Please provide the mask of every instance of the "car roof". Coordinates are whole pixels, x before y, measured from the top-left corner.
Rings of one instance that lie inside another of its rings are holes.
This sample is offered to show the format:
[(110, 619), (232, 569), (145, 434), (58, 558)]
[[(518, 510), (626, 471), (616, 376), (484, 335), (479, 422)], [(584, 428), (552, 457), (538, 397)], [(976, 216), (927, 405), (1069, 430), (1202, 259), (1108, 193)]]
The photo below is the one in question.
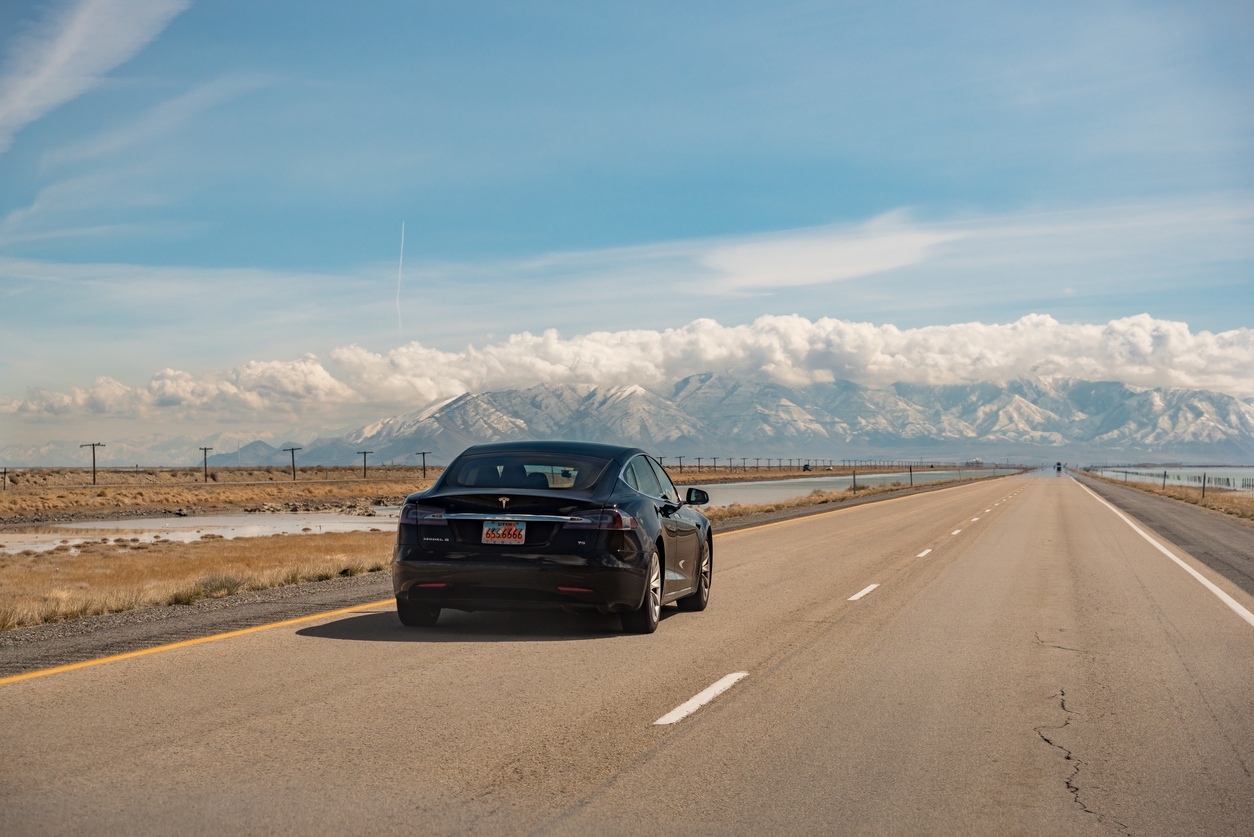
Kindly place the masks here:
[(474, 445), (463, 451), (461, 455), (475, 455), (511, 452), (537, 452), (575, 454), (582, 454), (604, 459), (613, 459), (623, 454), (645, 453), (640, 449), (632, 446), (614, 445), (598, 443), (573, 441), (522, 441)]

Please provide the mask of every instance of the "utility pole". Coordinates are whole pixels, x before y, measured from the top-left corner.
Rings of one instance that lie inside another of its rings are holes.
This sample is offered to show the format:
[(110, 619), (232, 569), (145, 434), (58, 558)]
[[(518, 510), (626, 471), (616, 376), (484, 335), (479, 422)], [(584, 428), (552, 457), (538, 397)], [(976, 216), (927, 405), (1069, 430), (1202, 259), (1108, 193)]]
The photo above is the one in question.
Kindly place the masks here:
[(742, 471), (747, 471), (747, 458), (745, 457), (741, 457), (742, 459)]
[(104, 443), (88, 443), (86, 444), (81, 444), (79, 448), (86, 447), (91, 447), (92, 451), (93, 486), (97, 484), (96, 469), (96, 448), (106, 446)]
[(208, 483), (207, 462), (207, 453), (214, 448), (211, 447), (201, 447), (198, 449), (202, 450), (203, 458), (204, 478), (204, 482)]
[(363, 456), (363, 479), (367, 478), (366, 477), (367, 459), (368, 454), (373, 453), (372, 451), (362, 451), (357, 453)]
[(679, 456), (675, 458), (677, 458), (679, 463), (679, 470), (681, 474), (683, 471), (683, 465), (682, 461), (684, 457), (683, 456)]
[(423, 479), (426, 479), (427, 473), (425, 456), (433, 452), (429, 451), (416, 452), (415, 456), (416, 455), (420, 455), (422, 459)]
[(296, 482), (295, 457), (295, 452), (304, 449), (300, 447), (292, 447), (294, 448), (283, 449), (284, 452), (290, 452), (291, 456), (291, 464), (292, 480)]
[(755, 471), (759, 471), (760, 469), (760, 458), (755, 458)]
[(703, 469), (701, 464), (704, 457), (696, 457), (698, 464), (698, 470), (699, 472)]

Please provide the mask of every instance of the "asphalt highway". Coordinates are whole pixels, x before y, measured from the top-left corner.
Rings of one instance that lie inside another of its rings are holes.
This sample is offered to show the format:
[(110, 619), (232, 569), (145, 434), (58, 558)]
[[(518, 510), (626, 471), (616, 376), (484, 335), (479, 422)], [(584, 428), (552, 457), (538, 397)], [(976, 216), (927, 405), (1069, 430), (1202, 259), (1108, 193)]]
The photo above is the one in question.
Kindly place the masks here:
[(435, 630), (403, 629), (386, 603), (137, 656), (0, 684), (0, 832), (5, 834), (446, 833), (1254, 834), (1254, 595), (1131, 517), (1118, 513), (1075, 480), (1051, 475), (1009, 478), (860, 506), (717, 537), (712, 605), (701, 615), (669, 610), (656, 635), (625, 636), (612, 616), (446, 613)]

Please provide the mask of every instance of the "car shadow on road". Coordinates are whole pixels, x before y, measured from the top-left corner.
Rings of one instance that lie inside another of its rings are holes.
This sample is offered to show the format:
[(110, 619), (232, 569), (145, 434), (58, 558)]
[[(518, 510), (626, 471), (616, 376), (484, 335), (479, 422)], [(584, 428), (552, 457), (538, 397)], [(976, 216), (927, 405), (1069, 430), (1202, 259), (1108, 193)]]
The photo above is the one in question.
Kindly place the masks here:
[[(436, 626), (428, 628), (408, 628), (401, 625), (394, 611), (353, 615), (297, 631), (297, 636), (367, 642), (426, 642), (430, 643), (471, 642), (563, 641), (602, 639), (625, 635), (618, 615), (596, 613), (567, 613), (558, 611), (479, 612), (472, 613), (444, 610)], [(677, 608), (667, 607), (662, 610), (662, 620), (678, 613)]]

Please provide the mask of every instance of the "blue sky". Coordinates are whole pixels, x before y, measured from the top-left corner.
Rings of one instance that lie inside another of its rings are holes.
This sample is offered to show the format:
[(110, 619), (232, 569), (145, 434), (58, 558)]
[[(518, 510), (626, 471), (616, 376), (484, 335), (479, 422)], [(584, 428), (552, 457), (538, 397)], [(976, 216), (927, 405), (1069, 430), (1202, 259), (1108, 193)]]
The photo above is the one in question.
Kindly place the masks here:
[[(566, 341), (597, 332), (666, 331), (706, 317), (729, 329), (775, 314), (917, 329), (961, 323), (1007, 324), (1036, 313), (1065, 326), (1099, 325), (1138, 315), (1187, 324), (1186, 334), (1238, 332), (1216, 357), (1226, 379), (1254, 378), (1248, 351), (1254, 303), (1254, 11), (1248, 3), (727, 3), (264, 3), (92, 0), (0, 5), (0, 427), (13, 437), (59, 436), (105, 419), (132, 429), (223, 421), (296, 422), (316, 398), (340, 404), (317, 422), (350, 422), (422, 399), (370, 391), (342, 361), (347, 346), (384, 357), (410, 346), (453, 353), (509, 345), (509, 336), (555, 328)], [(219, 383), (251, 364), (302, 364), (307, 354), (348, 390), (295, 388), (277, 413), (266, 406), (266, 382), (252, 412), (180, 402), (116, 405), (73, 395), (105, 378), (139, 389), (165, 368)], [(69, 395), (63, 408), (33, 407), (39, 390)], [(1177, 383), (1163, 359), (1146, 383)], [(397, 271), (402, 221), (406, 248), (397, 307)], [(1200, 370), (1192, 381), (1220, 387)]]

